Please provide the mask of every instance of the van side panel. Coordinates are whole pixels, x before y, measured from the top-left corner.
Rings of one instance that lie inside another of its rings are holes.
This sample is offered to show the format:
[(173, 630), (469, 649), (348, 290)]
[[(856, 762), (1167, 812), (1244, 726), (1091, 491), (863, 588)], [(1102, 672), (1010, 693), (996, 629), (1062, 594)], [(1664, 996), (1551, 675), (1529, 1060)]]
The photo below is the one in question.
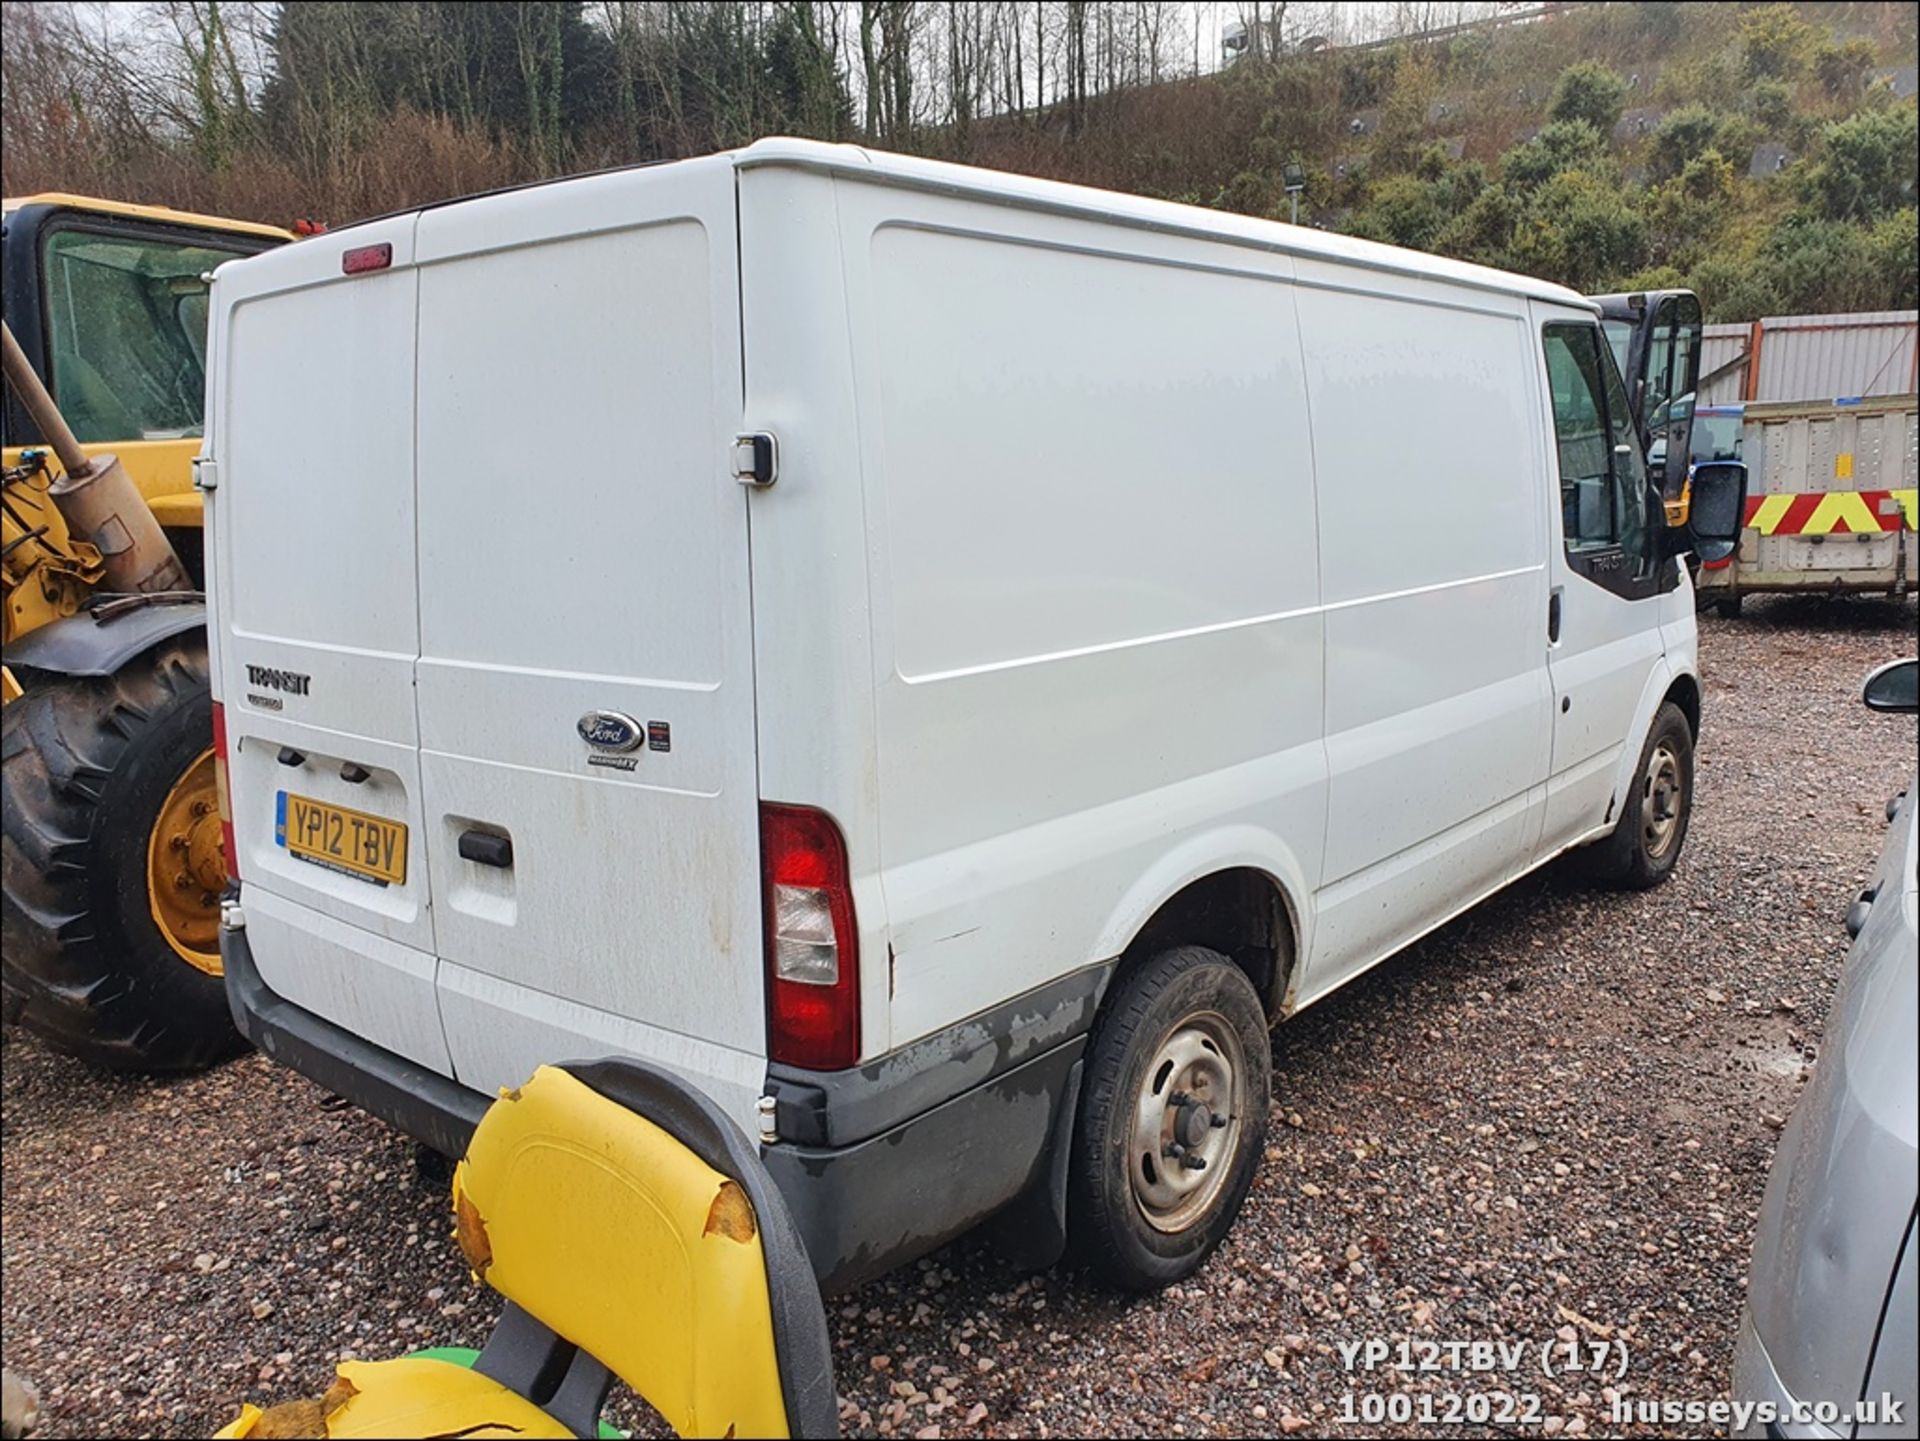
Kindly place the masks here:
[(1330, 775), (1325, 885), (1303, 999), (1312, 999), (1505, 880), (1531, 859), (1549, 760), (1551, 700), (1546, 661), (1548, 599), (1542, 516), (1547, 484), (1539, 472), (1525, 302), (1302, 262), (1299, 294), (1317, 466), (1327, 625), (1327, 740)]
[(891, 923), (893, 1040), (897, 1046), (1119, 950), (1156, 905), (1185, 882), (1229, 864), (1255, 864), (1298, 897), (1317, 879), (1324, 817), (1319, 587), (1309, 435), (1287, 258), (844, 181), (837, 181), (862, 435), (875, 640), (882, 878)]
[[(729, 472), (729, 449), (740, 424), (741, 380), (733, 169), (717, 161), (619, 173), (427, 211), (420, 220), (419, 499), (420, 656), (417, 674), (427, 851), (435, 901), (443, 1020), (457, 1079), (488, 1092), (568, 1053), (628, 1051), (684, 1069), (748, 1125), (765, 1053), (745, 493)], [(631, 719), (631, 746), (591, 746), (579, 725), (593, 711)], [(510, 863), (489, 865), (460, 851), (468, 832), (510, 840)]]

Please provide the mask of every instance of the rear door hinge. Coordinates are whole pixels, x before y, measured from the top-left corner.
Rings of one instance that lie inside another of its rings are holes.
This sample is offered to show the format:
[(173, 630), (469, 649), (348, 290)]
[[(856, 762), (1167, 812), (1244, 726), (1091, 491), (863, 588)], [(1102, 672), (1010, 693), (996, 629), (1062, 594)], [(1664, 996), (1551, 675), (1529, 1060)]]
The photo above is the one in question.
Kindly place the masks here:
[(732, 475), (742, 484), (764, 489), (774, 485), (778, 474), (778, 448), (774, 434), (762, 431), (736, 435), (731, 453)]
[(218, 468), (214, 459), (206, 456), (195, 456), (191, 464), (195, 490), (208, 493), (218, 487)]

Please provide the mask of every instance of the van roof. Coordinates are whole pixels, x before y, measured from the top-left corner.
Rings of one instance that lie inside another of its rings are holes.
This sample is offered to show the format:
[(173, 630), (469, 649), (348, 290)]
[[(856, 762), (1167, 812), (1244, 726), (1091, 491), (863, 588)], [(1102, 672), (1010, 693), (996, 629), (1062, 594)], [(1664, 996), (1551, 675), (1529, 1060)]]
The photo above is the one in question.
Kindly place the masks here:
[(1132, 227), (1191, 236), (1533, 298), (1597, 313), (1594, 303), (1573, 289), (1545, 280), (1307, 227), (1073, 184), (848, 145), (781, 137), (761, 140), (730, 154), (737, 169), (782, 166), (842, 174), (865, 181), (932, 191), (1025, 208), (1067, 213)]
[[(1542, 300), (1597, 314), (1599, 308), (1584, 295), (1556, 283), (1422, 252), (1296, 225), (1090, 187), (855, 146), (787, 137), (769, 137), (722, 155), (738, 169), (781, 166), (845, 175), (861, 180), (1100, 220), (1108, 223), (1211, 240)], [(372, 221), (459, 204), (493, 195), (570, 182), (590, 175), (684, 163), (680, 161), (655, 161), (530, 182), (398, 210), (331, 228), (333, 236)]]

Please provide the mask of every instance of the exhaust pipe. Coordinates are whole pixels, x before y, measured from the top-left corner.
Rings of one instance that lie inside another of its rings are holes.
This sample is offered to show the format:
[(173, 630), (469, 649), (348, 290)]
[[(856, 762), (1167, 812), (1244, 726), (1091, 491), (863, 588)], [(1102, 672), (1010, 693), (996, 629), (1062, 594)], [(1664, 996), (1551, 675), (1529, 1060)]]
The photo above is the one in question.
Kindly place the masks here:
[(103, 589), (119, 593), (146, 593), (193, 590), (193, 583), (142, 494), (115, 455), (87, 456), (9, 328), (1, 321), (5, 377), (59, 460), (65, 474), (47, 492), (75, 538), (94, 545), (103, 560)]

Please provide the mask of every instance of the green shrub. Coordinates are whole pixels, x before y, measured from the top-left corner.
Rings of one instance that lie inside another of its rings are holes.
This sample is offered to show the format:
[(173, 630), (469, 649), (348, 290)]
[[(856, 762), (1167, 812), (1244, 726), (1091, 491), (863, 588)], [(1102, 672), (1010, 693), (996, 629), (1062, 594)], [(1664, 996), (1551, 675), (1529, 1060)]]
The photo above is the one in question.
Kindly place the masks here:
[(1773, 229), (1766, 242), (1763, 257), (1778, 299), (1790, 313), (1820, 313), (1882, 308), (1887, 289), (1866, 227), (1807, 216), (1792, 216)]
[(1214, 201), (1214, 208), (1260, 217), (1272, 217), (1280, 188), (1271, 176), (1252, 171), (1242, 171), (1234, 176), (1221, 191)]
[(1567, 67), (1557, 79), (1548, 106), (1549, 119), (1556, 122), (1583, 121), (1604, 136), (1610, 135), (1622, 112), (1627, 92), (1626, 82), (1620, 75), (1600, 62), (1587, 60)]
[(1559, 173), (1575, 169), (1598, 170), (1607, 164), (1608, 149), (1605, 136), (1590, 124), (1575, 120), (1553, 122), (1529, 140), (1509, 151), (1501, 160), (1501, 175), (1506, 183), (1524, 189), (1534, 189)]
[(1910, 204), (1875, 223), (1868, 235), (1869, 251), (1875, 271), (1881, 279), (1884, 298), (1876, 308), (1913, 309), (1920, 304), (1920, 211)]
[(1705, 100), (1714, 105), (1729, 101), (1737, 94), (1742, 81), (1726, 52), (1716, 50), (1690, 58), (1670, 63), (1663, 68), (1654, 90), (1655, 98), (1670, 105), (1684, 105)]
[(1681, 288), (1688, 287), (1687, 277), (1681, 270), (1671, 265), (1656, 265), (1633, 273), (1613, 283), (1614, 290), (1623, 293)]
[(1780, 3), (1758, 7), (1742, 14), (1739, 25), (1746, 71), (1749, 78), (1769, 77), (1792, 80), (1805, 72), (1821, 37), (1818, 30), (1800, 17), (1795, 5)]
[(1355, 215), (1349, 228), (1351, 233), (1367, 238), (1417, 249), (1430, 249), (1448, 217), (1427, 184), (1412, 175), (1402, 174), (1388, 177), (1375, 186), (1368, 204)]
[(1715, 150), (1710, 149), (1688, 162), (1681, 175), (1655, 187), (1648, 195), (1646, 209), (1653, 254), (1667, 262), (1681, 267), (1701, 257), (1724, 227), (1724, 221), (1734, 192), (1735, 178), (1733, 167)]
[(1770, 272), (1753, 257), (1722, 253), (1706, 257), (1688, 273), (1687, 284), (1700, 298), (1705, 318), (1709, 323), (1749, 322), (1766, 315), (1783, 313), (1784, 307), (1773, 289)]
[(1747, 117), (1736, 114), (1728, 114), (1720, 119), (1713, 136), (1712, 147), (1717, 150), (1742, 174), (1746, 173), (1751, 164), (1756, 146), (1761, 137), (1755, 124)]
[(1890, 110), (1863, 110), (1825, 129), (1822, 135), (1822, 153), (1808, 174), (1807, 197), (1820, 215), (1830, 219), (1873, 219), (1913, 204), (1920, 173), (1920, 139), (1913, 102)]
[(1688, 11), (1693, 7), (1675, 0), (1644, 0), (1631, 6), (1634, 17), (1641, 32), (1663, 49), (1669, 48), (1683, 33)]
[(1507, 190), (1499, 186), (1488, 186), (1480, 191), (1456, 217), (1447, 224), (1436, 238), (1435, 248), (1442, 253), (1481, 264), (1504, 268), (1512, 267), (1509, 252), (1518, 213), (1517, 203)]
[(1785, 81), (1769, 77), (1762, 77), (1753, 81), (1743, 98), (1747, 112), (1771, 134), (1782, 134), (1787, 130), (1793, 117), (1794, 88)]
[(1836, 47), (1830, 40), (1822, 40), (1815, 52), (1814, 69), (1825, 92), (1834, 98), (1845, 99), (1856, 97), (1863, 92), (1877, 61), (1877, 52), (1872, 40), (1857, 36)]
[(1583, 292), (1593, 292), (1610, 279), (1642, 267), (1648, 258), (1649, 234), (1646, 219), (1612, 181), (1587, 171), (1571, 170), (1554, 175), (1543, 184), (1515, 225), (1511, 254), (1518, 269), (1558, 281)]
[(1657, 124), (1650, 138), (1647, 155), (1649, 178), (1653, 180), (1669, 179), (1681, 173), (1687, 163), (1713, 145), (1719, 121), (1705, 105), (1694, 103), (1672, 111)]

